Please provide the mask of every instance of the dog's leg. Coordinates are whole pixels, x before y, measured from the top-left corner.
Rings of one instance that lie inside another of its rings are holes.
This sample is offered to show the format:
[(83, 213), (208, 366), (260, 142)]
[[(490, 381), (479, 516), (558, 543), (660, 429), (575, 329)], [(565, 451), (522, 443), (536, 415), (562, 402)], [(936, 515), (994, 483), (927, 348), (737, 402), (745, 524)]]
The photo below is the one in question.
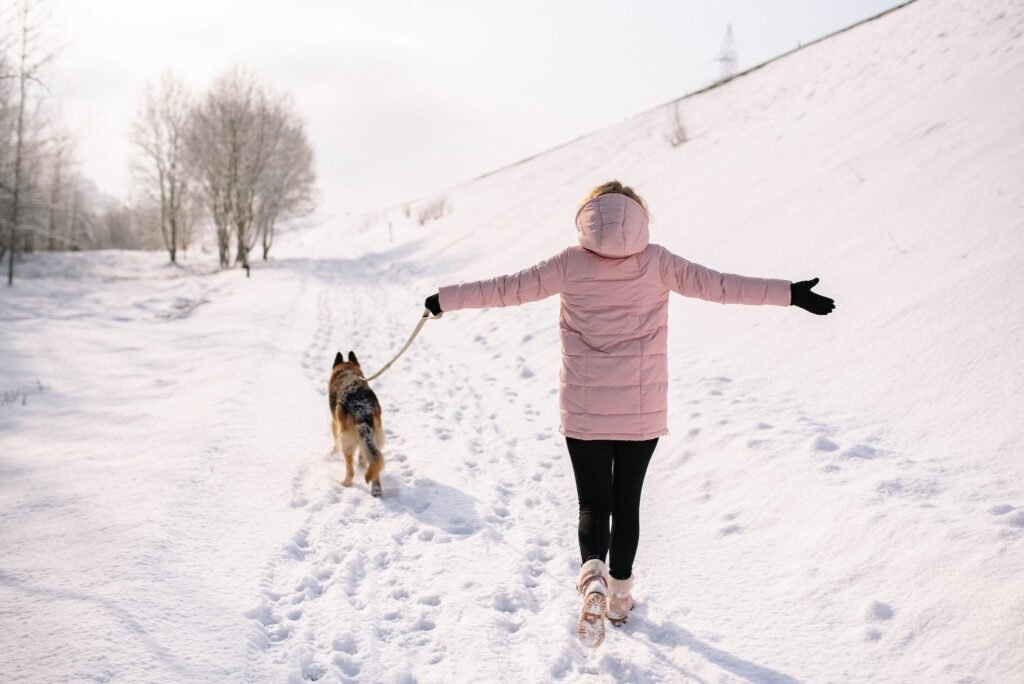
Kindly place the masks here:
[(331, 454), (336, 456), (341, 453), (341, 449), (340, 445), (341, 441), (340, 434), (340, 426), (336, 420), (332, 418), (331, 424), (332, 442)]
[(354, 449), (350, 448), (348, 449), (343, 449), (343, 452), (346, 463), (346, 475), (342, 483), (342, 485), (347, 487), (352, 485), (354, 478), (353, 457), (354, 459)]
[(347, 439), (346, 435), (342, 434), (341, 441), (341, 449), (345, 459), (346, 465), (346, 478), (342, 481), (342, 485), (348, 487), (353, 483), (354, 475), (353, 461), (358, 441), (351, 439)]
[(371, 489), (371, 495), (377, 497), (381, 496), (382, 490), (380, 480), (380, 473), (383, 468), (383, 458), (382, 457), (373, 461), (366, 472), (365, 478)]
[(359, 427), (359, 431), (362, 442), (360, 446), (361, 452), (366, 453), (369, 464), (365, 474), (365, 479), (371, 488), (371, 494), (375, 497), (381, 496), (382, 490), (380, 479), (380, 473), (384, 466), (384, 458), (379, 448), (379, 444), (383, 441), (382, 429), (371, 424), (363, 423)]

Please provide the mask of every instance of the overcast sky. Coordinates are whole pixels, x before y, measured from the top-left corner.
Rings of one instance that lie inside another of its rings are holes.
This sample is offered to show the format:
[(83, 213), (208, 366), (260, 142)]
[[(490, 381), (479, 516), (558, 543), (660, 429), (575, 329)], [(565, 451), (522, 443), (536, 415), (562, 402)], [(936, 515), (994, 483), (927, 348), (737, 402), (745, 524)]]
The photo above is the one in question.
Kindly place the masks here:
[(246, 66), (266, 85), (292, 94), (313, 146), (326, 212), (364, 211), (426, 195), (671, 100), (714, 80), (727, 24), (732, 24), (740, 70), (898, 4), (901, 0), (646, 0), (629, 2), (602, 0), (519, 0), (515, 2), (378, 0), (294, 0), (288, 3), (229, 0), (180, 0), (160, 3), (131, 0), (57, 0), (53, 20), (64, 45), (50, 73), (51, 91), (77, 138), (82, 170), (110, 195), (125, 196), (129, 186), (129, 127), (139, 107), (145, 84), (170, 68), (198, 92), (234, 63)]

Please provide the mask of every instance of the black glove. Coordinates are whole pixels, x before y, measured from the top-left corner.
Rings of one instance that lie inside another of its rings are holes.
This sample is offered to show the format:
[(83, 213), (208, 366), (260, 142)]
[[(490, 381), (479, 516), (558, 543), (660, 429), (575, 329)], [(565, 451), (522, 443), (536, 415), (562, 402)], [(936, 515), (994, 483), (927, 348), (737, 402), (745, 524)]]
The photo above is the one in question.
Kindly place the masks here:
[(426, 298), (424, 305), (427, 310), (429, 310), (432, 315), (436, 317), (442, 313), (442, 311), (439, 300), (439, 292), (438, 294), (434, 294)]
[(826, 315), (833, 311), (835, 307), (834, 300), (810, 291), (819, 281), (818, 277), (812, 280), (791, 283), (791, 305), (797, 306), (817, 315)]

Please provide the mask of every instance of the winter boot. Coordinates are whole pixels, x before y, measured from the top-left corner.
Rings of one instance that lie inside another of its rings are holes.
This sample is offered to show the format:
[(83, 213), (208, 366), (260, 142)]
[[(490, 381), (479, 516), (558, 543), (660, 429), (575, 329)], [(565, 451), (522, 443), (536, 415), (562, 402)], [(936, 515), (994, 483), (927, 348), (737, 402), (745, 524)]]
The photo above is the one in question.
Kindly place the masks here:
[(604, 622), (607, 605), (607, 568), (604, 562), (598, 559), (590, 559), (581, 567), (577, 583), (577, 591), (583, 594), (583, 601), (578, 626), (578, 636), (581, 643), (584, 647), (597, 648), (603, 642), (605, 634)]
[(608, 576), (608, 589), (609, 595), (606, 616), (613, 625), (620, 626), (625, 622), (629, 612), (635, 606), (631, 595), (631, 591), (634, 583), (634, 574), (627, 579), (621, 580)]

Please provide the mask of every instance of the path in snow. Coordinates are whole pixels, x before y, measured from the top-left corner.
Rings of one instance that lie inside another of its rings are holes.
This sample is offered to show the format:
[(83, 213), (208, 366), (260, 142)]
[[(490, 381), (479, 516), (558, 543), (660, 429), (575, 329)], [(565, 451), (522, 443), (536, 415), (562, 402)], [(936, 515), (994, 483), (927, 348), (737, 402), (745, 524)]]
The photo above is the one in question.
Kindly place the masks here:
[[(885, 677), (892, 665), (863, 656), (865, 644), (928, 642), (927, 615), (909, 614), (904, 598), (912, 588), (933, 593), (941, 611), (958, 611), (961, 599), (903, 569), (945, 563), (948, 547), (906, 547), (916, 533), (987, 539), (994, 549), (1015, 541), (1022, 531), (1016, 505), (999, 500), (994, 473), (971, 473), (946, 454), (907, 454), (891, 439), (890, 426), (869, 415), (856, 425), (805, 406), (785, 378), (733, 378), (726, 362), (674, 357), (671, 393), (673, 435), (659, 447), (646, 488), (642, 542), (637, 562), (639, 604), (626, 629), (613, 630), (597, 655), (582, 652), (572, 635), (578, 603), (572, 587), (578, 565), (575, 535), (575, 492), (555, 409), (557, 366), (556, 299), (515, 310), (457, 313), (429, 323), (408, 354), (374, 385), (384, 405), (388, 463), (382, 501), (371, 500), (363, 483), (340, 489), (341, 461), (331, 458), (325, 405), (321, 450), (299, 466), (292, 503), (305, 513), (304, 521), (267, 564), (260, 598), (252, 609), (251, 678), (270, 672), (292, 679), (486, 681), (508, 678), (573, 680), (597, 674), (616, 680), (789, 682), (834, 672), (839, 663), (857, 676)], [(305, 383), (323, 399), (328, 364), (336, 351), (355, 350), (369, 372), (377, 369), (401, 345), (416, 319), (425, 266), (386, 255), (368, 255), (342, 285), (317, 265), (317, 320), (308, 324), (309, 343), (301, 355)], [(796, 650), (830, 652), (828, 667), (781, 653), (776, 645), (790, 638), (801, 644)], [(699, 317), (702, 304), (675, 300), (673, 319)], [(957, 519), (949, 512), (981, 498), (992, 501)], [(871, 572), (852, 570), (844, 559), (857, 557)], [(987, 609), (959, 618), (966, 624), (980, 620)], [(977, 572), (999, 582), (997, 566)], [(951, 659), (945, 671), (970, 674)]]
[[(383, 499), (373, 500), (359, 476), (351, 489), (337, 485), (343, 462), (331, 455), (326, 400), (323, 407), (322, 449), (297, 465), (290, 505), (304, 511), (304, 521), (267, 564), (258, 602), (247, 614), (251, 619), (249, 680), (288, 676), (291, 680), (496, 681), (512, 675), (529, 680), (561, 680), (598, 672), (635, 681), (728, 679), (729, 673), (762, 681), (791, 681), (791, 677), (706, 644), (680, 624), (684, 614), (671, 606), (650, 610), (641, 603), (628, 626), (615, 632), (596, 656), (583, 651), (575, 641), (577, 550), (575, 536), (575, 489), (553, 406), (556, 374), (535, 372), (524, 357), (504, 354), (481, 334), (470, 334), (451, 316), (429, 324), (408, 355), (373, 385), (383, 404), (387, 440)], [(299, 357), (308, 389), (324, 396), (327, 368), (336, 351), (354, 350), (371, 373), (400, 346), (417, 314), (409, 283), (391, 265), (387, 278), (367, 272), (336, 283), (317, 266), (316, 319), (307, 323), (309, 342)], [(547, 329), (540, 344), (550, 344), (555, 330), (550, 306), (517, 311), (515, 329)], [(530, 397), (545, 396), (544, 407), (532, 403)], [(374, 269), (373, 256), (359, 268)]]

